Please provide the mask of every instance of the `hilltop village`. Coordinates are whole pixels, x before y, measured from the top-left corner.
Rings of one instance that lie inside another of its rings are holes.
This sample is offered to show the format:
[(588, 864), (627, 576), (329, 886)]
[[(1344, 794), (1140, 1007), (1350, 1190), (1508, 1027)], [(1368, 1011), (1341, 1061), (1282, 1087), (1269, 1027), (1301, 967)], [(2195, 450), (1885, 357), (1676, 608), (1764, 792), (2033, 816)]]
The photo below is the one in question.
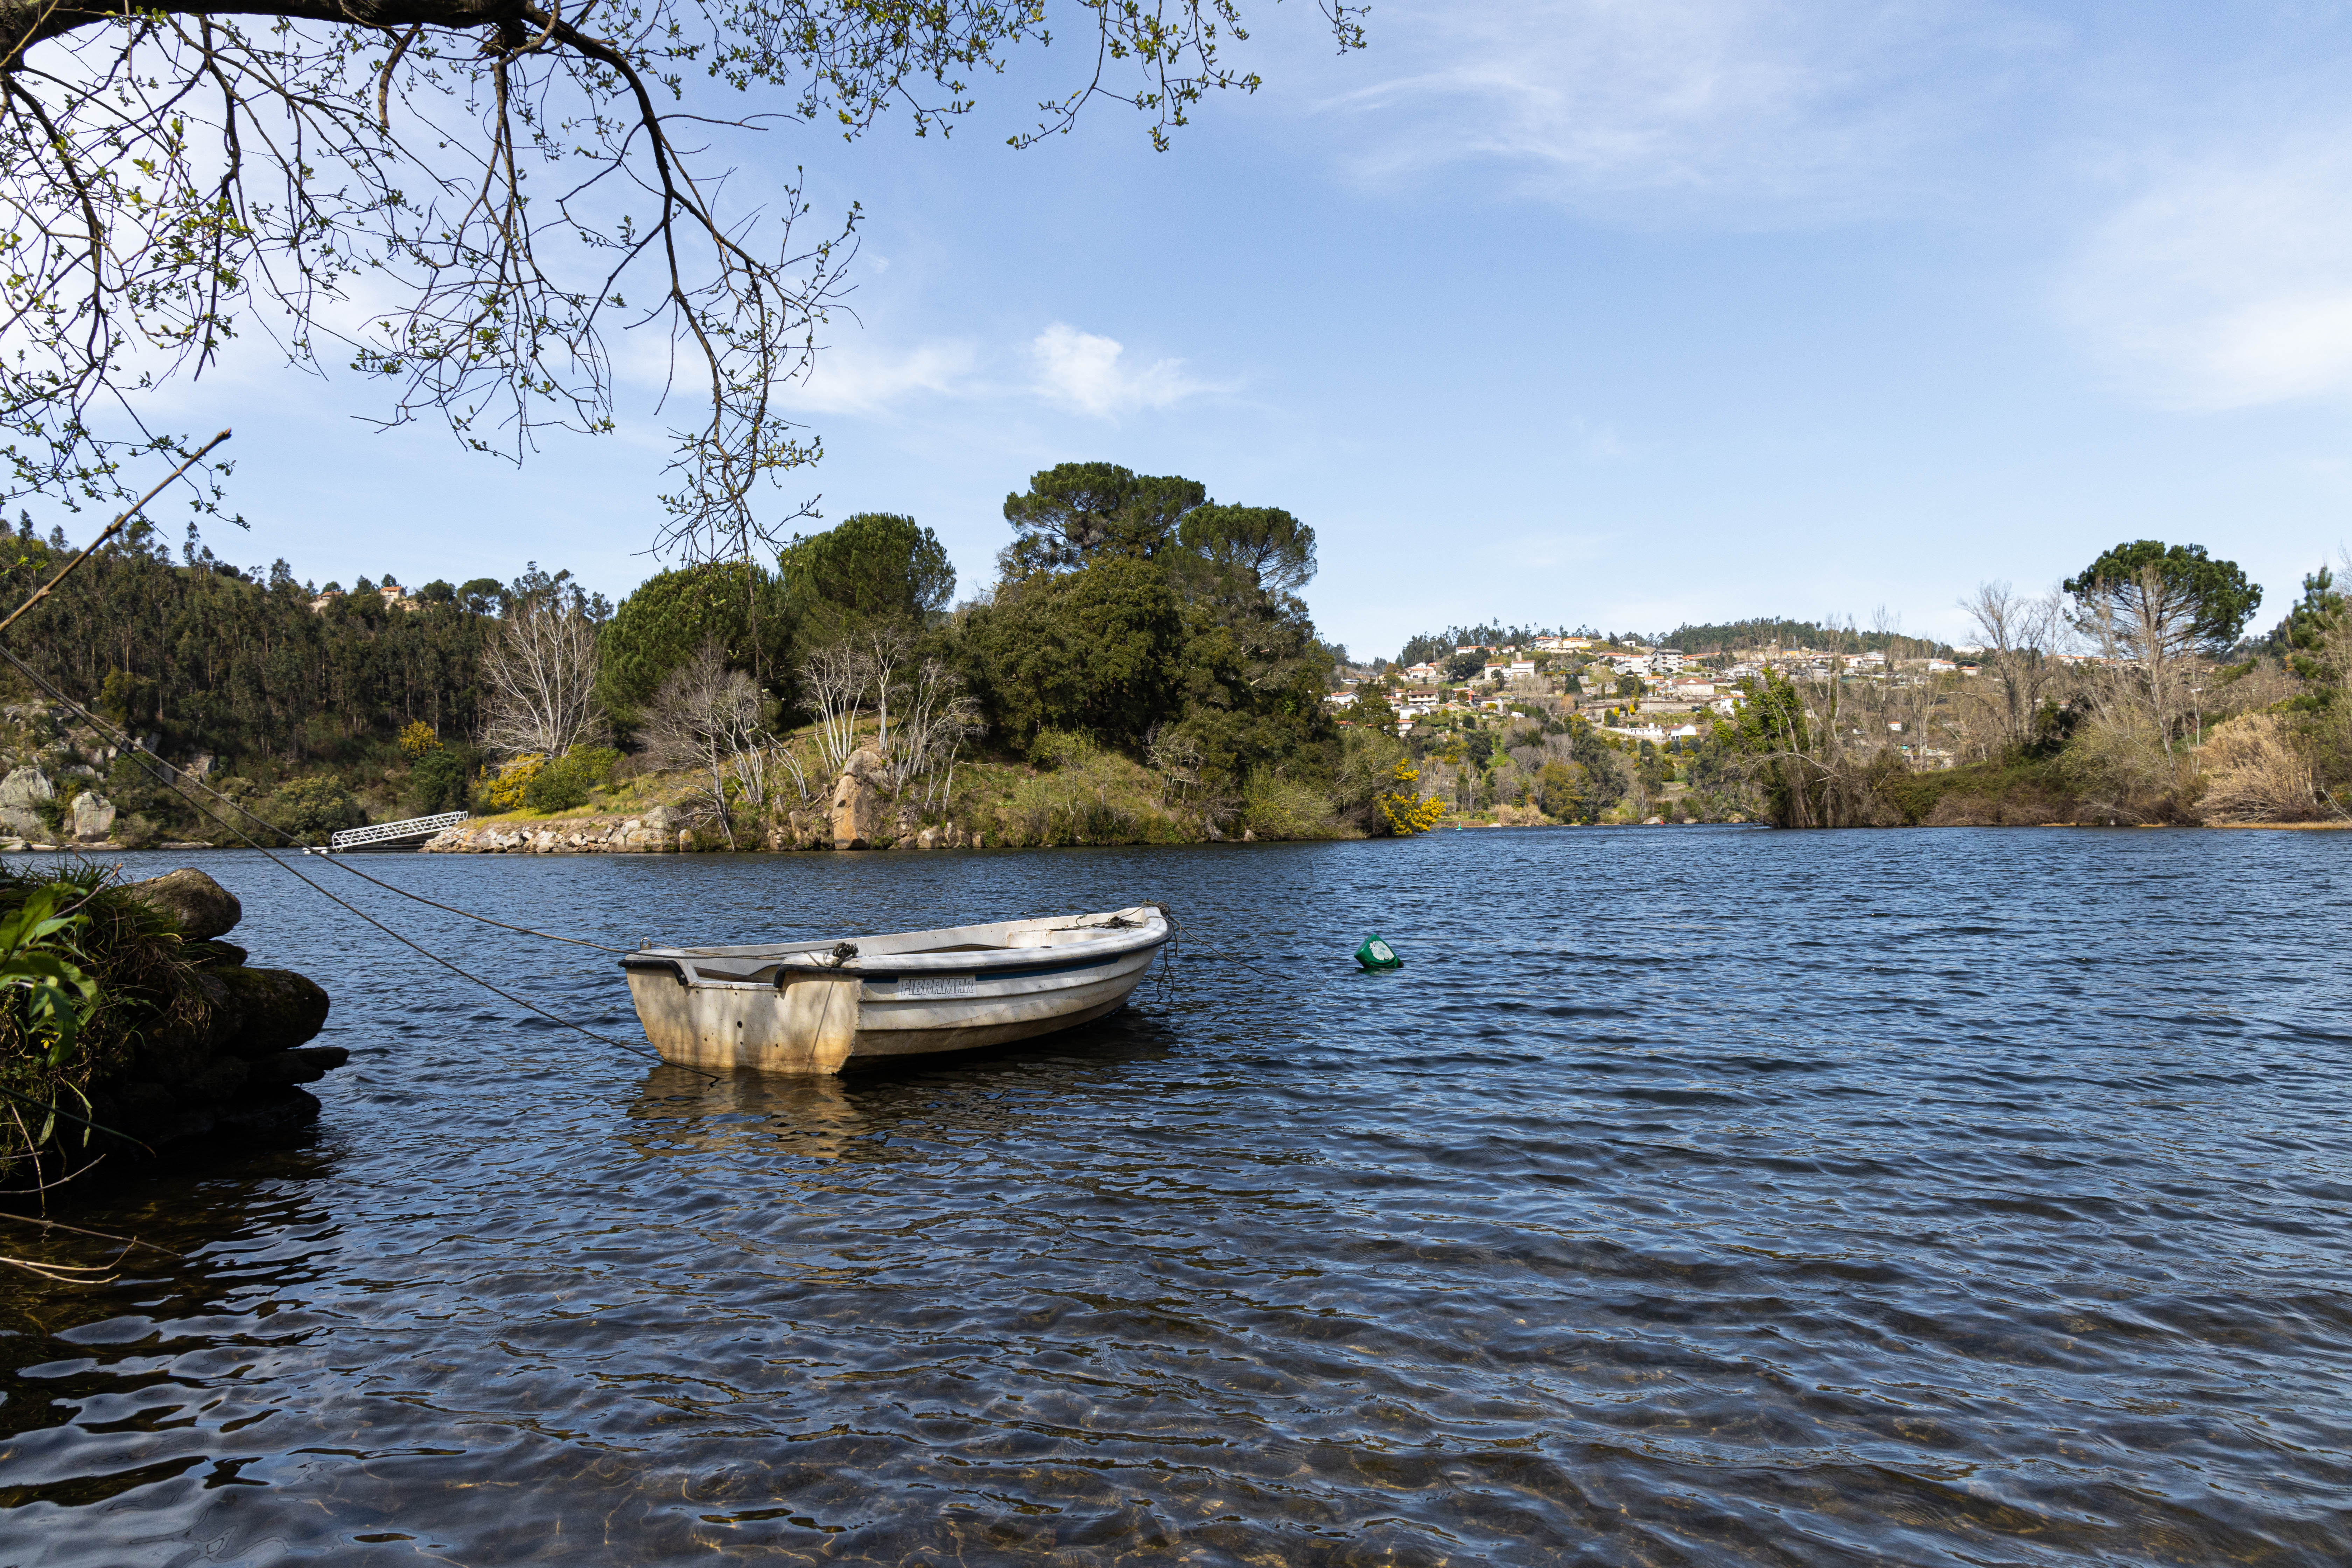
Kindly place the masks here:
[[(1617, 637), (1543, 634), (1520, 644), (1459, 643), (1447, 658), (1340, 667), (1327, 701), (1349, 723), (1366, 694), (1377, 690), (1393, 712), (1400, 737), (1488, 714), (1536, 720), (1577, 718), (1619, 741), (1661, 744), (1699, 738), (1712, 715), (1735, 717), (1751, 685), (1770, 671), (1790, 679), (1866, 683), (1888, 689), (1931, 692), (1941, 680), (1960, 681), (1977, 678), (1980, 666), (1959, 649), (1891, 656), (1885, 648), (1759, 647), (1697, 653)], [(1950, 765), (1958, 753), (1951, 747), (1926, 743), (1924, 734), (1895, 744), (1922, 765)], [(1893, 720), (1889, 732), (1902, 735), (1902, 720)]]

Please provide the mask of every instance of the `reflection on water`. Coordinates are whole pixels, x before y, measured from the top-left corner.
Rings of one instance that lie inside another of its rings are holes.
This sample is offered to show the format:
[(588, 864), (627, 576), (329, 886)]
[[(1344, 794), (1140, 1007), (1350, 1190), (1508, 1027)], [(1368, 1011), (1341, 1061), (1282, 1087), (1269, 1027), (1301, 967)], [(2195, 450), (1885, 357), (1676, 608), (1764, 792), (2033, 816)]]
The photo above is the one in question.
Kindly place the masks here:
[[(1822, 834), (1503, 832), (1401, 844), (1029, 854), (381, 862), (419, 891), (595, 935), (712, 942), (902, 928), (1168, 899), (1188, 933), (1177, 989), (1066, 1037), (830, 1080), (703, 1076), (607, 1055), (373, 950), (235, 855), (206, 863), (247, 900), (256, 952), (334, 978), (333, 1041), (354, 1051), (310, 1142), (74, 1194), (65, 1217), (156, 1242), (105, 1287), (0, 1282), (0, 1563), (792, 1561), (1864, 1563), (2340, 1563), (2352, 1559), (2351, 993), (2338, 955), (2347, 835)], [(563, 952), (511, 950), (400, 909), (402, 923), (596, 1027), (631, 1026), (617, 973)], [(1406, 969), (1366, 977), (1346, 955), (1374, 927), (1400, 943)], [(87, 1262), (91, 1243), (20, 1236), (19, 1249)]]

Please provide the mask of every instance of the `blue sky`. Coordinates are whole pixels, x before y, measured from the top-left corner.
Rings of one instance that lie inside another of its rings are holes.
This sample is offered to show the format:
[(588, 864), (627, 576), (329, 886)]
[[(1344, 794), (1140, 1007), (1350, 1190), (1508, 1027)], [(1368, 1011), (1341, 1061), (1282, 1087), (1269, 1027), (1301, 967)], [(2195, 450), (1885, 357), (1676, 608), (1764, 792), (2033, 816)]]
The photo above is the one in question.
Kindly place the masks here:
[[(1002, 144), (1060, 64), (1052, 54), (986, 86), (982, 111), (945, 144), (889, 121), (856, 147), (812, 131), (745, 142), (747, 187), (803, 163), (820, 215), (861, 201), (868, 215), (853, 296), (810, 383), (787, 394), (828, 449), (777, 501), (816, 493), (829, 520), (865, 509), (911, 512), (948, 542), (968, 592), (1007, 536), (1000, 505), (1036, 468), (1088, 458), (1201, 479), (1219, 500), (1286, 506), (1318, 530), (1323, 571), (1307, 595), (1325, 632), (1362, 656), (1392, 653), (1412, 632), (1483, 619), (1635, 629), (1748, 615), (1845, 616), (1958, 638), (1957, 598), (1987, 577), (2046, 587), (2122, 538), (2201, 542), (2264, 584), (2263, 627), (2352, 534), (2352, 6), (2325, 4), (1987, 4), (1630, 0), (1515, 5), (1382, 0), (1366, 52), (1336, 58), (1310, 5), (1255, 3), (1246, 58), (1266, 87), (1211, 100), (1163, 154), (1116, 105), (1031, 152)], [(289, 376), (250, 353), (227, 374), (171, 395), (179, 424), (238, 426), (236, 500), (254, 528), (210, 535), (232, 560), (289, 558), (305, 577), (511, 575), (530, 558), (619, 595), (645, 574), (666, 447), (645, 386), (625, 386), (621, 435), (553, 440), (522, 470), (462, 451), (442, 429), (367, 430), (371, 387)]]

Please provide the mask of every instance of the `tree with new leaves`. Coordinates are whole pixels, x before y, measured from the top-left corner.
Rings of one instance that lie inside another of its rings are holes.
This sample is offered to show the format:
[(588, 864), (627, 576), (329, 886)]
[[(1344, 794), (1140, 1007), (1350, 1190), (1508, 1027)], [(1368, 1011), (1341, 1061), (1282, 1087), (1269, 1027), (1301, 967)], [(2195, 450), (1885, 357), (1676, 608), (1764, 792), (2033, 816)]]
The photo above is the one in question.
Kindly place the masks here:
[(1350, 710), (1351, 721), (1384, 733), (1393, 734), (1399, 722), (1398, 716), (1384, 689), (1379, 686), (1368, 683), (1359, 688), (1358, 697)]
[[(971, 83), (1052, 40), (1055, 5), (971, 0), (652, 0), (625, 6), (516, 0), (172, 0), (152, 8), (100, 7), (84, 0), (0, 0), (0, 237), (10, 261), (0, 282), (0, 435), (12, 496), (111, 499), (126, 458), (173, 440), (147, 423), (142, 394), (163, 378), (203, 374), (242, 330), (270, 331), (293, 364), (315, 372), (338, 360), (383, 384), (384, 423), (440, 416), (470, 446), (521, 458), (548, 428), (612, 429), (615, 331), (644, 329), (667, 338), (675, 452), (660, 545), (693, 559), (749, 559), (776, 526), (756, 510), (762, 487), (818, 454), (815, 441), (779, 414), (774, 390), (807, 370), (855, 245), (856, 209), (813, 238), (796, 174), (764, 187), (727, 165), (747, 137), (805, 126), (856, 138), (897, 104), (922, 134), (948, 131), (975, 106)], [(1067, 129), (1089, 100), (1110, 98), (1140, 110), (1160, 146), (1213, 89), (1257, 87), (1225, 54), (1245, 33), (1237, 0), (1078, 0), (1076, 68), (1015, 145)], [(1342, 49), (1361, 46), (1360, 14), (1345, 0), (1327, 0), (1324, 16)]]

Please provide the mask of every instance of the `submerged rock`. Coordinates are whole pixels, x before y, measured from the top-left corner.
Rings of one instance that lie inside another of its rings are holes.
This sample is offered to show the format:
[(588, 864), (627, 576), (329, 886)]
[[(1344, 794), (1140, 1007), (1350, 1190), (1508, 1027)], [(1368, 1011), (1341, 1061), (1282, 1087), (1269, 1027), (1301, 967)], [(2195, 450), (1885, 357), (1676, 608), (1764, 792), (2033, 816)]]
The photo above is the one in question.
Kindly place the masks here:
[(289, 970), (239, 967), (208, 971), (198, 979), (212, 1005), (212, 1023), (206, 1034), (211, 1049), (249, 1058), (290, 1049), (312, 1039), (323, 1028), (332, 1003), (324, 990), (308, 977)]

